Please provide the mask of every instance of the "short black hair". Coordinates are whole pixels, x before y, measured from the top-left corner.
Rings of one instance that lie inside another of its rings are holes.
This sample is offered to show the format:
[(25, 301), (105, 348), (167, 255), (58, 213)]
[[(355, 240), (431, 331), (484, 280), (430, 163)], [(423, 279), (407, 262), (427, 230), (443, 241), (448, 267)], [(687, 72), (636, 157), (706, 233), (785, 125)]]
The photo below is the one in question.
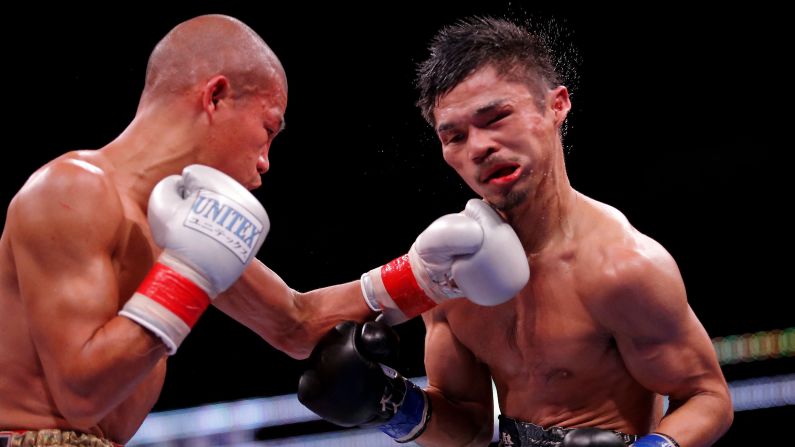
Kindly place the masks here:
[(526, 83), (537, 100), (537, 105), (542, 106), (545, 90), (560, 85), (561, 77), (555, 68), (553, 55), (546, 45), (542, 35), (533, 33), (509, 20), (484, 16), (473, 16), (441, 29), (431, 41), (429, 58), (418, 66), (416, 83), (421, 95), (417, 103), (425, 120), (433, 126), (433, 109), (437, 105), (439, 98), (451, 90), (475, 71), (489, 65), (494, 67), (501, 76)]

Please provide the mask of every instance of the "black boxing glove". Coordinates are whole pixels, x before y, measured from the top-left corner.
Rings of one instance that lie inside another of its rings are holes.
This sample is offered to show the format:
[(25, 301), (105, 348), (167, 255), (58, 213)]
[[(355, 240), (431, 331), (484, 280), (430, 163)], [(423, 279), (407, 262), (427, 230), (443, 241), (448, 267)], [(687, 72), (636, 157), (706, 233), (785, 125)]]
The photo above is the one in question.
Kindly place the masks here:
[(614, 432), (595, 428), (579, 428), (571, 431), (566, 434), (562, 442), (561, 447), (626, 447), (624, 443)]
[(341, 426), (376, 426), (399, 442), (406, 442), (414, 439), (422, 433), (430, 416), (430, 405), (426, 393), (383, 363), (392, 363), (396, 358), (399, 345), (399, 338), (392, 328), (380, 321), (371, 321), (363, 324), (347, 321), (337, 325), (317, 345), (310, 356), (308, 370), (299, 378), (298, 399), (302, 404), (326, 420)]

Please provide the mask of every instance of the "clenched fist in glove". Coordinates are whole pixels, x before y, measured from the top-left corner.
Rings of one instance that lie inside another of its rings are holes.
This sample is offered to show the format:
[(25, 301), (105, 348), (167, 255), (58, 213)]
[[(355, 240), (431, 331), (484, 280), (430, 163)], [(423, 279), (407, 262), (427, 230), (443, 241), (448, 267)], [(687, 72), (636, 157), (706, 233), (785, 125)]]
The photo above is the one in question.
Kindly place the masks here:
[(414, 317), (448, 299), (464, 297), (480, 305), (491, 306), (503, 303), (517, 294), (529, 280), (529, 265), (523, 248), (513, 229), (483, 200), (471, 199), (462, 213), (445, 215), (435, 221), (419, 236), (406, 255), (362, 275), (362, 290), (366, 301), (373, 310), (383, 310), (385, 320), (393, 325)]
[(406, 442), (419, 436), (423, 431), (430, 417), (430, 401), (424, 391), (386, 365), (394, 361), (397, 355), (399, 339), (393, 329), (382, 321), (376, 320), (362, 324), (351, 321), (341, 322), (327, 334), (316, 346), (309, 359), (309, 367), (299, 380), (298, 398), (301, 403), (326, 420), (342, 426), (378, 426), (382, 431), (400, 442)]
[(124, 305), (119, 314), (131, 319), (151, 331), (163, 340), (170, 354), (174, 353), (213, 298), (235, 282), (252, 260), (265, 239), (270, 226), (267, 214), (257, 199), (238, 182), (220, 171), (203, 165), (192, 165), (185, 168), (181, 175), (172, 175), (159, 182), (152, 191), (148, 206), (148, 218), (154, 240), (163, 250), (155, 265), (129, 301)]

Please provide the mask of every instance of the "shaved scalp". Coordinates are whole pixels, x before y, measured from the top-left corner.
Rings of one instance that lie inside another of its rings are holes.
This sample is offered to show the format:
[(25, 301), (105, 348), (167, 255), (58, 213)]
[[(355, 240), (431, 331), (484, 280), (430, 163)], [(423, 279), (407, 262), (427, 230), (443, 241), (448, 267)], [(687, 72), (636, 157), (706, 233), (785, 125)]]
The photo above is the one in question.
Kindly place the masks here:
[(273, 81), (287, 82), (280, 61), (259, 35), (244, 23), (232, 17), (221, 15), (203, 15), (183, 22), (175, 27), (156, 45), (148, 61), (144, 91), (141, 99), (149, 99), (183, 93), (217, 75), (227, 76), (236, 94), (243, 95), (268, 89)]

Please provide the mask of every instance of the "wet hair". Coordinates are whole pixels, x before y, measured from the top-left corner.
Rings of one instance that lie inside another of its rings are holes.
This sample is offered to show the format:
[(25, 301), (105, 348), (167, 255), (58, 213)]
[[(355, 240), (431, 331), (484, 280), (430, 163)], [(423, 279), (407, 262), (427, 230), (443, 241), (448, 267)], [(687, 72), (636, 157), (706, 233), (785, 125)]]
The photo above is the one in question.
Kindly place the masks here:
[(544, 41), (544, 36), (534, 33), (506, 19), (476, 16), (463, 19), (455, 24), (442, 28), (431, 41), (429, 58), (418, 65), (416, 82), (420, 95), (417, 104), (427, 122), (434, 126), (433, 111), (440, 98), (476, 71), (487, 66), (492, 66), (503, 79), (526, 83), (536, 101), (536, 106), (543, 107), (546, 90), (561, 85), (561, 75), (556, 71), (553, 56)]

